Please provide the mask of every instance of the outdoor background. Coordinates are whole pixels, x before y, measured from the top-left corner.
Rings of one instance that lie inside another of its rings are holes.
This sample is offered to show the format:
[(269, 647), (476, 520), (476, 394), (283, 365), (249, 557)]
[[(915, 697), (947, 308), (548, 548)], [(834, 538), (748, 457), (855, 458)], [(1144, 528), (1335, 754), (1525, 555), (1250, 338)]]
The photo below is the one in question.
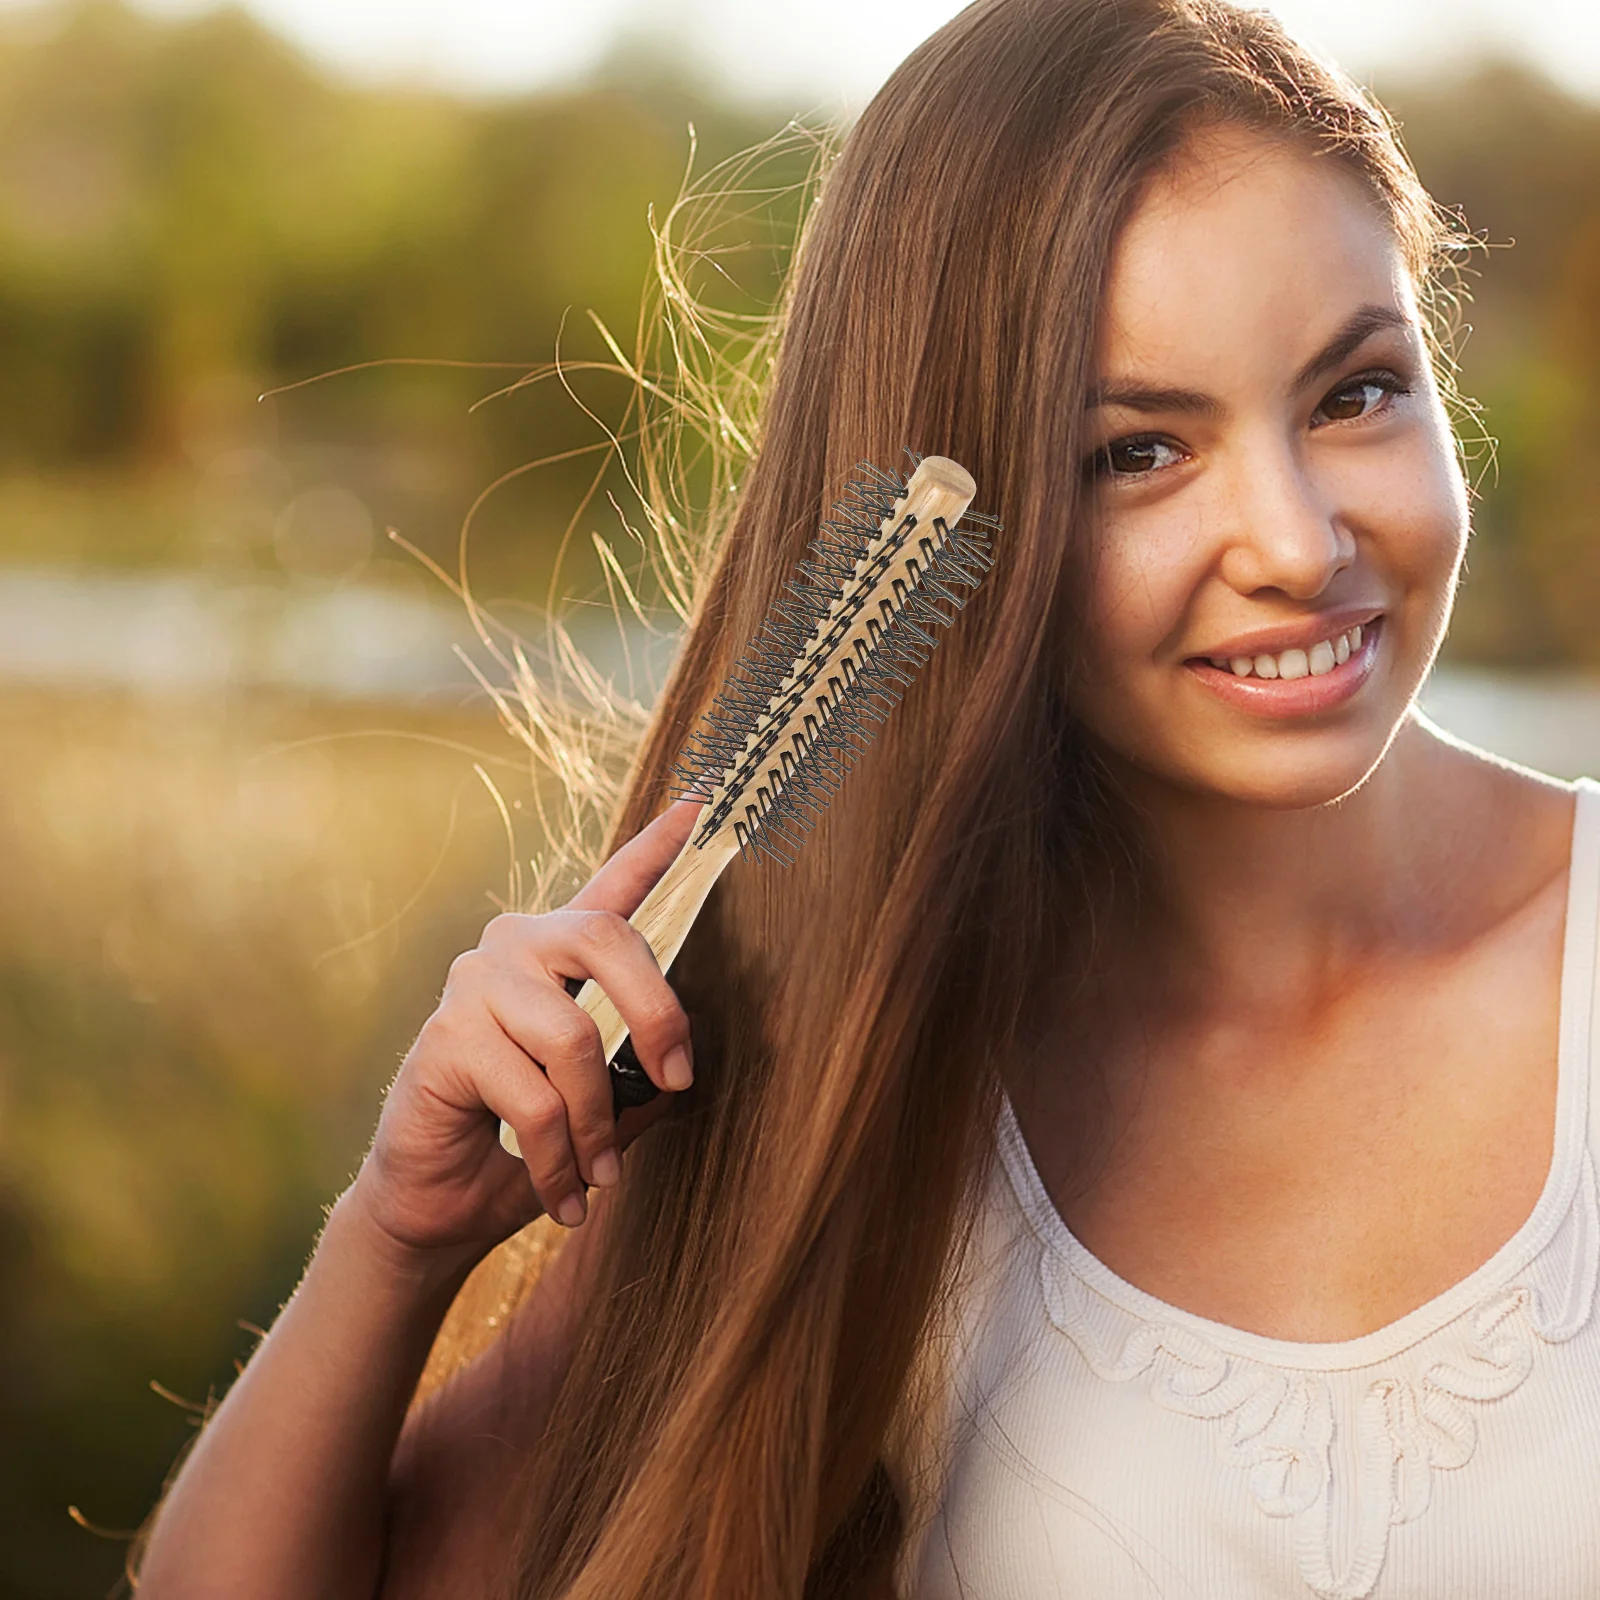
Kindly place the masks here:
[[(798, 118), (848, 117), (902, 54), (956, 7), (918, 0), (771, 10), (681, 4), (568, 6), (261, 0), (251, 11), (89, 4), (0, 6), (0, 1600), (103, 1595), (117, 1582), (123, 1546), (68, 1516), (113, 1533), (137, 1525), (190, 1426), (182, 1405), (218, 1386), (290, 1289), (327, 1203), (358, 1165), (385, 1084), (434, 1000), (446, 966), (506, 895), (508, 840), (479, 764), (511, 806), (515, 855), (535, 855), (528, 768), (451, 645), (474, 647), (461, 605), (385, 528), (453, 569), (463, 514), (499, 474), (602, 437), (571, 395), (549, 382), (469, 408), (540, 362), (603, 356), (590, 308), (632, 348), (656, 215), (677, 195), (695, 125), (698, 172)], [(1425, 180), (1493, 246), (1476, 259), (1462, 379), (1493, 439), (1461, 616), (1429, 703), (1448, 727), (1568, 775), (1599, 770), (1600, 542), (1594, 536), (1600, 389), (1600, 27), (1576, 4), (1302, 4), (1284, 16), (1335, 49), (1396, 107)], [(471, 537), (471, 584), (498, 617), (536, 637), (559, 542), (592, 483), (592, 453), (518, 477), (489, 499)], [(603, 491), (578, 517), (560, 578), (574, 630), (609, 671), (625, 663), (590, 534), (630, 544)], [(787, 201), (780, 195), (728, 266), (731, 301), (757, 310), (776, 282)], [(504, 368), (384, 365), (257, 401), (267, 388), (394, 356), (506, 363)], [(579, 373), (576, 397), (614, 423), (627, 389), (603, 374)], [(767, 179), (801, 177), (805, 150), (794, 142)]]

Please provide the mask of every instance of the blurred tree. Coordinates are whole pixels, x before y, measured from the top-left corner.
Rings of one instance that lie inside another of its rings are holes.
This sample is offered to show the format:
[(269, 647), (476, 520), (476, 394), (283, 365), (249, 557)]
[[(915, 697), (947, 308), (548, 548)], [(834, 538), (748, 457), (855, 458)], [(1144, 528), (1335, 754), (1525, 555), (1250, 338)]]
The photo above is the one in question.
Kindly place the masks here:
[[(443, 555), (453, 549), (456, 520), (483, 484), (519, 462), (596, 442), (598, 431), (556, 384), (542, 384), (469, 418), (469, 402), (517, 374), (386, 367), (256, 405), (260, 391), (348, 365), (403, 356), (538, 365), (560, 350), (571, 359), (605, 354), (583, 313), (592, 307), (630, 349), (653, 247), (646, 215), (676, 197), (695, 124), (699, 169), (760, 139), (783, 119), (724, 108), (684, 67), (625, 48), (580, 87), (536, 97), (474, 103), (417, 91), (359, 90), (333, 82), (237, 9), (160, 22), (110, 0), (83, 4), (0, 18), (0, 521), (0, 558), (191, 562), (215, 556), (215, 530), (181, 504), (192, 476), (241, 449), (275, 453), (294, 489), (335, 478), (364, 498), (375, 515)], [(529, 587), (595, 466), (580, 460), (511, 489), (476, 535), (490, 581)], [(108, 516), (99, 538), (38, 502), (41, 479), (63, 489), (86, 480), (114, 495), (135, 484), (164, 508), (159, 515)], [(626, 386), (582, 379), (603, 415), (620, 409)], [(758, 300), (772, 292), (780, 262), (759, 260), (748, 287)], [(264, 539), (235, 558), (266, 559)]]

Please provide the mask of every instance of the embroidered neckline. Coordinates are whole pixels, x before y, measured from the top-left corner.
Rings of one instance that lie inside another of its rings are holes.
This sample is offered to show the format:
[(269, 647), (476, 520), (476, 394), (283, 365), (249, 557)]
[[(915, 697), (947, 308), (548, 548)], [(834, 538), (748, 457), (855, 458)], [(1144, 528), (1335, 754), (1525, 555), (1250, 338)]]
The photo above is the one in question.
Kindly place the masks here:
[[(1045, 1245), (1040, 1252), (1040, 1283), (1049, 1318), (1077, 1347), (1089, 1367), (1103, 1380), (1120, 1383), (1148, 1376), (1148, 1393), (1164, 1409), (1217, 1425), (1216, 1452), (1223, 1462), (1246, 1473), (1250, 1496), (1264, 1516), (1292, 1519), (1296, 1563), (1307, 1586), (1322, 1600), (1365, 1600), (1375, 1586), (1387, 1554), (1390, 1527), (1419, 1517), (1430, 1503), (1434, 1471), (1466, 1466), (1477, 1446), (1477, 1424), (1470, 1407), (1512, 1394), (1531, 1374), (1540, 1346), (1571, 1340), (1590, 1321), (1600, 1269), (1600, 1215), (1593, 1165), (1584, 1151), (1575, 1203), (1549, 1249), (1531, 1266), (1540, 1283), (1520, 1282), (1501, 1288), (1353, 1388), (1322, 1374), (1264, 1363), (1220, 1349), (1188, 1324), (1106, 1316), (1106, 1307), (1069, 1261)], [(1332, 1443), (1339, 1434), (1355, 1439), (1353, 1482), (1336, 1485)], [(1335, 1570), (1335, 1548), (1344, 1551), (1343, 1568)]]
[[(1251, 1496), (1264, 1515), (1293, 1518), (1297, 1564), (1308, 1586), (1324, 1600), (1364, 1600), (1375, 1585), (1386, 1554), (1390, 1526), (1419, 1517), (1430, 1499), (1433, 1469), (1457, 1469), (1472, 1457), (1478, 1432), (1468, 1404), (1505, 1397), (1531, 1373), (1538, 1346), (1570, 1340), (1590, 1321), (1600, 1272), (1600, 1202), (1589, 1148), (1589, 1084), (1600, 892), (1600, 786), (1580, 780), (1576, 792), (1560, 987), (1557, 1102), (1551, 1163), (1539, 1198), (1525, 1223), (1480, 1268), (1408, 1314), (1357, 1339), (1325, 1343), (1285, 1341), (1231, 1327), (1167, 1304), (1116, 1275), (1070, 1232), (1040, 1180), (1008, 1097), (1002, 1100), (997, 1144), (1012, 1190), (1040, 1243), (1040, 1287), (1049, 1318), (1078, 1348), (1093, 1372), (1110, 1382), (1127, 1382), (1148, 1374), (1151, 1398), (1168, 1410), (1217, 1423), (1219, 1457), (1247, 1473)], [(1356, 1438), (1356, 1484), (1334, 1497), (1332, 1444), (1336, 1432)], [(1333, 1570), (1335, 1498), (1346, 1559), (1341, 1572)], [(1355, 1387), (1334, 1377), (1373, 1370), (1347, 1417)]]

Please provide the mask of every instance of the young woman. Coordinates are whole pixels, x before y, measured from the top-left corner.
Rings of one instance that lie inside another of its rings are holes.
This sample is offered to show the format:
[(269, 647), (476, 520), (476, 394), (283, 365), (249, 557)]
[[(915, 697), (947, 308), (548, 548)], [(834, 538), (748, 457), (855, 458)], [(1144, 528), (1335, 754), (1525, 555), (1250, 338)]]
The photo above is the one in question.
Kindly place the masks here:
[[(1413, 707), (1448, 623), (1470, 506), (1432, 323), (1448, 233), (1371, 102), (1260, 17), (1214, 0), (979, 0), (909, 57), (862, 116), (830, 174), (799, 251), (758, 451), (630, 782), (605, 865), (566, 908), (498, 919), (459, 961), (388, 1097), (369, 1156), (332, 1214), (301, 1286), (201, 1437), (167, 1499), (143, 1564), (147, 1596), (846, 1597), (1495, 1597), (1600, 1593), (1600, 1242), (1589, 1129), (1600, 800), (1445, 739)], [(721, 880), (666, 983), (626, 919), (689, 832), (696, 804), (667, 804), (669, 767), (858, 458), (894, 463), (905, 445), (962, 461), (1004, 524), (995, 567), (786, 872), (738, 862)], [(427, 1349), (468, 1269), (541, 1210), (578, 1226), (489, 1352), (407, 1414)], [(597, 1035), (562, 984), (592, 974), (616, 1001), (663, 1096), (612, 1127)], [(499, 1115), (518, 1130), (525, 1167), (497, 1145)]]

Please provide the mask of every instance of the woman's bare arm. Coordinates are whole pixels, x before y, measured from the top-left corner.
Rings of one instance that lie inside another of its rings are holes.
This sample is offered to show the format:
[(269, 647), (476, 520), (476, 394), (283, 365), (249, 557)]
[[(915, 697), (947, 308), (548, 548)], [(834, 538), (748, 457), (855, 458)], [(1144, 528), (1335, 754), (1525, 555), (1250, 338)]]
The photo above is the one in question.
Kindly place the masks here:
[(383, 1554), (385, 1483), (397, 1436), (435, 1332), (478, 1253), (455, 1249), (431, 1257), (404, 1253), (371, 1221), (359, 1179), (335, 1205), (303, 1281), (198, 1439), (162, 1507), (139, 1570), (141, 1600), (184, 1600), (188, 1597), (370, 1597), (376, 1590)]
[(570, 1355), (607, 1209), (598, 1194), (588, 1222), (563, 1243), (497, 1341), (408, 1415), (408, 1406), (441, 1318), (472, 1263), (382, 1262), (389, 1247), (368, 1238), (355, 1185), (337, 1204), (303, 1282), (205, 1431), (170, 1496), (141, 1569), (140, 1600), (207, 1595), (340, 1597), (477, 1595), (506, 1546), (520, 1454), (539, 1438)]

